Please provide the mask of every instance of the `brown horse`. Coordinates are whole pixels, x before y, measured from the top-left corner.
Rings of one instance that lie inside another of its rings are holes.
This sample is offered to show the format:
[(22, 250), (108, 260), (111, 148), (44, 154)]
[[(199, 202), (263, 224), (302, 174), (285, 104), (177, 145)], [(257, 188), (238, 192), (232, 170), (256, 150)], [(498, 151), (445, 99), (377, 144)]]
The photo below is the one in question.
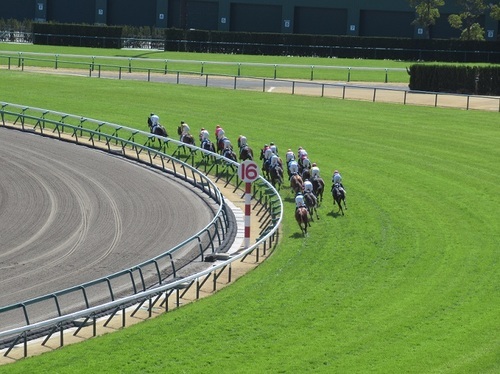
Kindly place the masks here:
[(297, 192), (302, 192), (303, 188), (303, 181), (301, 177), (297, 174), (296, 174), (292, 176), (290, 180), (290, 186), (293, 191), (296, 195)]
[(317, 197), (318, 203), (318, 207), (320, 206), (323, 199), (324, 188), (325, 184), (323, 179), (321, 177), (317, 177), (312, 180), (313, 188), (313, 192), (316, 197)]
[(283, 169), (278, 165), (277, 165), (270, 170), (271, 184), (279, 191), (283, 182)]
[(253, 152), (252, 148), (251, 148), (247, 145), (240, 148), (240, 150), (239, 157), (241, 161), (249, 160), (253, 160), (254, 159)]
[[(185, 134), (182, 138), (182, 136), (181, 137), (182, 142), (187, 143), (185, 144), (195, 145), (195, 141), (193, 136), (190, 134)], [(181, 135), (182, 135), (182, 128), (181, 126), (178, 126), (177, 131), (178, 135)]]
[(344, 190), (340, 185), (339, 183), (335, 183), (332, 188), (333, 204), (333, 205), (337, 204), (339, 207), (339, 212), (341, 212), (343, 216), (344, 215), (344, 211), (342, 207), (341, 203), (343, 200), (344, 206), (344, 207), (347, 211), (347, 208), (345, 200), (345, 194)]
[(297, 223), (298, 223), (302, 233), (305, 237), (307, 234), (307, 230), (308, 226), (310, 226), (307, 209), (304, 207), (300, 207), (296, 209), (295, 216)]
[[(217, 152), (222, 155), (225, 148), (225, 141), (229, 139), (228, 138), (224, 136), (224, 137), (218, 140), (217, 143)], [(232, 146), (231, 144), (231, 148), (232, 150)]]
[(311, 216), (311, 220), (313, 220), (313, 216), (314, 214), (319, 221), (320, 218), (317, 209), (317, 199), (315, 195), (311, 192), (306, 192), (304, 195), (304, 201), (306, 205), (309, 210)]

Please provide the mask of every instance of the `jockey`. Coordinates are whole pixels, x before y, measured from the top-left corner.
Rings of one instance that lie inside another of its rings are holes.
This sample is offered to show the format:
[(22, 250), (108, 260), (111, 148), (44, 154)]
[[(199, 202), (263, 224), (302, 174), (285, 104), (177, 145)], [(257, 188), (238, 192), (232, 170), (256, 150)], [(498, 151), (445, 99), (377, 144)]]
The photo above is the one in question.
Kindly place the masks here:
[(302, 157), (302, 167), (305, 169), (310, 169), (311, 167), (311, 163), (307, 156), (306, 155), (303, 159)]
[(229, 139), (228, 138), (224, 138), (224, 149), (228, 149), (232, 150), (233, 148), (233, 147)]
[(312, 164), (311, 173), (311, 178), (314, 180), (320, 177), (320, 170), (316, 163), (314, 163)]
[(296, 210), (301, 207), (303, 207), (307, 209), (308, 210), (304, 200), (304, 198), (303, 194), (299, 191), (300, 192), (297, 192), (295, 199), (296, 206)]
[(264, 147), (262, 156), (264, 159), (263, 168), (266, 169), (266, 166), (269, 166), (271, 161), (271, 156), (272, 158), (273, 154), (271, 147), (266, 144)]
[(148, 118), (148, 124), (152, 132), (154, 133), (154, 131), (155, 127), (159, 125), (159, 120), (160, 122), (159, 116), (153, 113), (152, 112)]
[(290, 179), (293, 175), (298, 174), (298, 168), (299, 170), (298, 163), (294, 160), (292, 160), (288, 165), (288, 169), (290, 177)]
[(205, 128), (201, 128), (199, 135), (200, 142), (210, 141), (209, 140), (209, 133)]
[(306, 179), (303, 185), (304, 193), (313, 193), (313, 185), (309, 179)]
[(270, 169), (274, 168), (279, 165), (279, 157), (275, 154), (273, 154), (270, 159)]
[(304, 149), (302, 148), (304, 147), (300, 147), (298, 148), (297, 159), (300, 160), (303, 158), (308, 156), (308, 154), (306, 150)]
[(278, 154), (278, 149), (276, 145), (272, 142), (270, 144), (270, 148), (273, 154), (279, 155)]
[(267, 146), (267, 144), (265, 145), (264, 154), (264, 159), (269, 162), (274, 153), (272, 150), (271, 146)]
[(248, 145), (247, 142), (247, 138), (241, 134), (238, 138), (237, 143), (238, 141), (238, 147), (239, 147), (241, 151), (241, 149)]
[(307, 152), (304, 148), (300, 147), (298, 149), (297, 157), (299, 165), (299, 166), (304, 167), (303, 163), (303, 159), (308, 157), (308, 153)]
[(291, 149), (288, 149), (288, 150), (286, 154), (286, 161), (287, 165), (291, 162), (289, 161), (295, 160), (295, 155)]
[(222, 140), (224, 137), (225, 132), (221, 126), (219, 125), (217, 125), (215, 130), (215, 134), (218, 142), (219, 141)]
[(182, 121), (181, 122), (181, 136), (180, 141), (184, 141), (184, 137), (187, 135), (189, 135), (190, 128), (188, 124), (186, 122)]
[(333, 182), (332, 188), (332, 192), (333, 190), (334, 186), (337, 182), (339, 185), (341, 190), (346, 194), (345, 188), (344, 187), (342, 183), (342, 177), (339, 172), (338, 170), (335, 170), (333, 175), (332, 178), (332, 184)]

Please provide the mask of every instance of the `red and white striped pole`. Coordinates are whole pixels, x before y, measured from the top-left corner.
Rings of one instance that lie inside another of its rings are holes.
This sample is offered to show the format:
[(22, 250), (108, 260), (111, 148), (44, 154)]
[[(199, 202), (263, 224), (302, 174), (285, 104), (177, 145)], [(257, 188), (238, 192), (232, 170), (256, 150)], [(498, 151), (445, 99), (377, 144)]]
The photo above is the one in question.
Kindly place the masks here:
[(245, 215), (244, 220), (245, 226), (244, 247), (247, 248), (250, 246), (250, 239), (251, 217), (251, 195), (252, 197), (251, 188), (251, 183), (247, 181), (245, 188)]
[(251, 216), (251, 200), (252, 194), (251, 183), (257, 179), (259, 175), (258, 165), (254, 161), (246, 160), (241, 163), (238, 168), (238, 175), (241, 180), (245, 182), (245, 215), (244, 219), (245, 227), (244, 244), (245, 248), (251, 247), (250, 246)]

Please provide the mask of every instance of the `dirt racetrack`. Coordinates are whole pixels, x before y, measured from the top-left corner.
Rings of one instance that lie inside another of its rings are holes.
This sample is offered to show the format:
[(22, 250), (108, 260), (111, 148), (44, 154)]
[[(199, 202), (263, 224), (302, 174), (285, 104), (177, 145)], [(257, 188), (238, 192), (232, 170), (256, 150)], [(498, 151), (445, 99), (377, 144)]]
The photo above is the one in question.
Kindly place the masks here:
[(156, 256), (184, 240), (207, 225), (213, 217), (214, 206), (204, 200), (197, 190), (165, 174), (119, 157), (85, 147), (0, 127), (0, 307), (73, 286), (125, 269)]

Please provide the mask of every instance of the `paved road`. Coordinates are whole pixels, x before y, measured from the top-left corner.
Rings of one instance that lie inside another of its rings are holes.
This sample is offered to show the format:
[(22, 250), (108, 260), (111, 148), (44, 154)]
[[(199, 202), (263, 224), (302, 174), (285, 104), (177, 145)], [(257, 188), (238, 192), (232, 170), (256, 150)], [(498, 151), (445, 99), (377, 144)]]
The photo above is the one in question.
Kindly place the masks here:
[(204, 201), (197, 190), (159, 172), (107, 153), (31, 134), (0, 128), (0, 307), (103, 277), (149, 259), (191, 236), (210, 222), (215, 207)]

